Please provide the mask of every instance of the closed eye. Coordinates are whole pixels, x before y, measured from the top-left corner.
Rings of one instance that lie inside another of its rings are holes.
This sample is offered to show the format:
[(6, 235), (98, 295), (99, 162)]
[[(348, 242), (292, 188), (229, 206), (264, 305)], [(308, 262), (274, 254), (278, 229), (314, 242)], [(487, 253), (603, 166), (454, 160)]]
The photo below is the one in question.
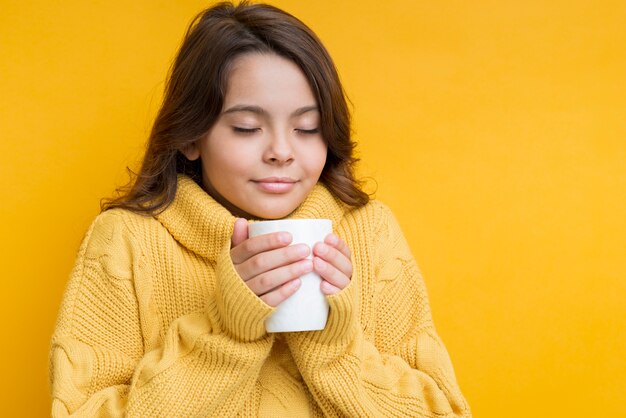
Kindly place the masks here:
[(315, 128), (313, 129), (296, 129), (297, 132), (305, 134), (315, 134), (319, 133), (319, 128)]
[(246, 128), (233, 126), (233, 131), (237, 133), (246, 133), (248, 134), (256, 132), (261, 129), (259, 128)]

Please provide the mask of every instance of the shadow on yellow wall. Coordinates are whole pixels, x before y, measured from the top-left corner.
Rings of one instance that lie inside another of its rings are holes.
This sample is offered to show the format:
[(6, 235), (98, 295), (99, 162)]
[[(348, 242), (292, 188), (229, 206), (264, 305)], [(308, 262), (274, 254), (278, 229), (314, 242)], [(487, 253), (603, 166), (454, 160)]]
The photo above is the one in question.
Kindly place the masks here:
[[(321, 37), (335, 59), (354, 107), (355, 133), (362, 159), (361, 173), (378, 180), (378, 197), (394, 208), (428, 283), (435, 321), (453, 359), (460, 384), (477, 417), (582, 416), (626, 416), (623, 395), (626, 391), (626, 312), (623, 302), (626, 291), (626, 75), (626, 6), (621, 2), (493, 2), (480, 0), (429, 2), (273, 2), (305, 20)], [(64, 287), (85, 229), (97, 212), (100, 199), (126, 180), (124, 166), (136, 164), (161, 94), (164, 76), (189, 20), (206, 5), (205, 1), (106, 3), (65, 2), (62, 6), (39, 1), (4, 4), (0, 20), (0, 160), (2, 243), (2, 403), (6, 416), (48, 416), (47, 358), (49, 341)]]

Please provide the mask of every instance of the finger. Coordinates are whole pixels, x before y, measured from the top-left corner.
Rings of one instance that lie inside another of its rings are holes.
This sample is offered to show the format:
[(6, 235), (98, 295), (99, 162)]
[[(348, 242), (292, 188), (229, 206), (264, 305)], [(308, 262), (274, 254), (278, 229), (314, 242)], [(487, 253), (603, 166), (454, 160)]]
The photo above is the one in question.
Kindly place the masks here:
[(314, 271), (319, 274), (322, 279), (327, 281), (331, 284), (340, 289), (345, 288), (350, 282), (350, 278), (331, 264), (325, 261), (318, 257), (314, 257), (313, 262), (314, 267)]
[(321, 290), (324, 295), (333, 295), (338, 293), (342, 290), (328, 282), (329, 281), (322, 280), (321, 285)]
[(351, 251), (347, 244), (336, 235), (334, 234), (330, 234), (325, 237), (324, 242), (336, 248), (346, 256), (346, 258), (351, 259)]
[(313, 263), (309, 258), (301, 261), (284, 266), (261, 274), (247, 281), (246, 283), (251, 290), (257, 295), (263, 295), (270, 292), (288, 282), (298, 278), (303, 275), (312, 271), (313, 269)]
[(298, 244), (284, 248), (280, 248), (258, 254), (239, 264), (236, 268), (241, 277), (246, 281), (262, 274), (293, 263), (306, 257), (310, 254), (310, 248), (305, 244)]
[(339, 270), (345, 275), (349, 278), (352, 276), (352, 264), (349, 258), (347, 258), (345, 254), (337, 249), (325, 243), (317, 243), (314, 247), (313, 254), (318, 257), (329, 263)]
[(299, 288), (301, 284), (301, 279), (295, 279), (284, 284), (278, 288), (260, 297), (268, 305), (274, 307), (278, 305), (295, 293)]
[(284, 232), (277, 232), (258, 236), (247, 239), (238, 245), (233, 247), (231, 251), (231, 257), (234, 264), (239, 264), (247, 260), (257, 254), (278, 248), (284, 247), (290, 244), (292, 239), (291, 234)]
[(234, 227), (233, 234), (231, 238), (231, 248), (236, 247), (247, 239), (248, 239), (248, 225), (247, 220), (242, 218), (238, 218), (235, 222)]

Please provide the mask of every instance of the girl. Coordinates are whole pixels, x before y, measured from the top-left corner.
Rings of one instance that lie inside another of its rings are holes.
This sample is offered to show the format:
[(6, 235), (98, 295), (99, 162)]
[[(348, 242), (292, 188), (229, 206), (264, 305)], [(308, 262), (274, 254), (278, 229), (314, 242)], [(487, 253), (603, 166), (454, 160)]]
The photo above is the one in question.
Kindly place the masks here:
[[(432, 322), (424, 282), (397, 223), (388, 208), (361, 191), (353, 173), (354, 156), (346, 101), (333, 62), (317, 37), (301, 21), (272, 6), (221, 3), (201, 13), (190, 26), (171, 71), (162, 107), (154, 124), (140, 172), (123, 195), (106, 203), (84, 238), (63, 302), (51, 347), (52, 416), (206, 417), (243, 416), (468, 417), (471, 413), (456, 383), (450, 360)], [(331, 311), (325, 330), (274, 335), (265, 331), (264, 321), (278, 305), (298, 289), (300, 276), (312, 270), (322, 276), (321, 290), (327, 295)], [(291, 236), (284, 232), (247, 239), (247, 219), (331, 218), (336, 232), (314, 247), (290, 246)]]

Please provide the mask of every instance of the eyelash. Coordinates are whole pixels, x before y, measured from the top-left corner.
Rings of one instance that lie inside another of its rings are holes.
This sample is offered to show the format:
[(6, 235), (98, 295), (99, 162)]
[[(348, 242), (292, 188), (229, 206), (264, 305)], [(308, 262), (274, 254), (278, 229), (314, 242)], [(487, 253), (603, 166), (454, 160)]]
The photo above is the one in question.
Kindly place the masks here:
[(315, 134), (319, 133), (319, 128), (315, 128), (313, 129), (307, 129), (309, 130), (303, 129), (296, 129), (296, 131), (297, 131), (304, 134)]
[(233, 127), (233, 131), (237, 133), (239, 133), (250, 134), (255, 132), (260, 128), (249, 128)]
[[(251, 134), (259, 130), (259, 128), (249, 128), (233, 127), (233, 131), (237, 133), (247, 134)], [(310, 135), (319, 133), (319, 128), (316, 128), (312, 129), (296, 129), (296, 131), (301, 133), (304, 134)]]

